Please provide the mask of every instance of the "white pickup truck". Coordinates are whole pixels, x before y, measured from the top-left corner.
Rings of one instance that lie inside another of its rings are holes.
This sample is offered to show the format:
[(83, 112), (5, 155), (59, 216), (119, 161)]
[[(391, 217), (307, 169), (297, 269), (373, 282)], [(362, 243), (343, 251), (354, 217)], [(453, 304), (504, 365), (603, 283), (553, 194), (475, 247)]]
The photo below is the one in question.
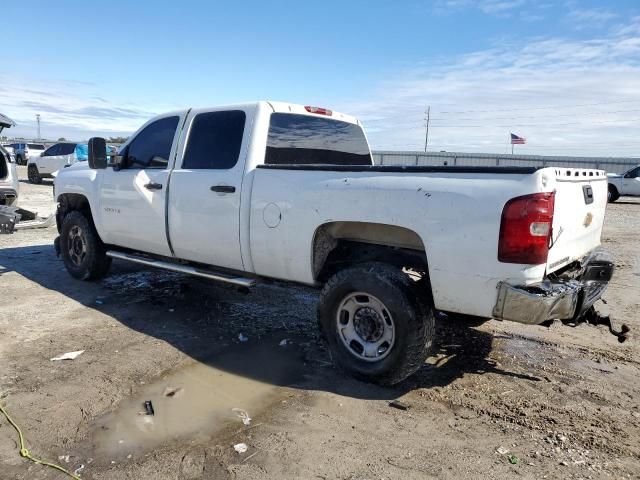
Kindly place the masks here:
[(88, 162), (80, 162), (58, 172), (53, 193), (58, 204), (56, 246), (69, 273), (79, 279), (97, 279), (108, 273), (112, 257), (249, 287), (264, 277), (321, 287), (318, 321), (339, 366), (358, 378), (384, 384), (395, 384), (420, 368), (433, 345), (436, 323), (456, 314), (536, 324), (552, 321), (578, 322), (602, 294), (612, 274), (614, 265), (599, 248), (607, 198), (607, 179), (605, 171), (563, 168), (374, 166), (365, 134), (356, 118), (321, 108), (273, 102), (261, 102), (224, 107), (191, 109), (159, 115), (142, 126), (107, 165), (104, 139), (94, 138), (89, 141)]
[(640, 196), (640, 165), (638, 165), (621, 174), (608, 174), (608, 196), (609, 202), (615, 202), (619, 197), (624, 195), (629, 196)]

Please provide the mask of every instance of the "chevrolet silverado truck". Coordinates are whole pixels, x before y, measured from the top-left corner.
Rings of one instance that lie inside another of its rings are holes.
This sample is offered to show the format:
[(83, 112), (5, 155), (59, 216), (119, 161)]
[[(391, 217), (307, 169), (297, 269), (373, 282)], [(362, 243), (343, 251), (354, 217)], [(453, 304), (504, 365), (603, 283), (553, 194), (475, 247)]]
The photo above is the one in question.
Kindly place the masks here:
[(640, 165), (638, 165), (621, 174), (608, 174), (608, 198), (609, 202), (614, 202), (619, 199), (620, 196), (640, 196)]
[(572, 168), (388, 166), (374, 166), (367, 139), (358, 119), (318, 107), (264, 101), (225, 107), (187, 109), (163, 114), (145, 123), (108, 163), (103, 138), (89, 140), (88, 162), (79, 162), (60, 171), (54, 182), (54, 197), (58, 203), (56, 248), (71, 276), (88, 281), (106, 276), (113, 258), (217, 280), (246, 288), (266, 277), (321, 288), (317, 313), (320, 327), (337, 365), (359, 379), (382, 384), (396, 384), (420, 368), (434, 345), (436, 323), (470, 317), (542, 324), (553, 320), (578, 323), (602, 295), (614, 270), (609, 256), (599, 248), (607, 200), (607, 177), (604, 171)]

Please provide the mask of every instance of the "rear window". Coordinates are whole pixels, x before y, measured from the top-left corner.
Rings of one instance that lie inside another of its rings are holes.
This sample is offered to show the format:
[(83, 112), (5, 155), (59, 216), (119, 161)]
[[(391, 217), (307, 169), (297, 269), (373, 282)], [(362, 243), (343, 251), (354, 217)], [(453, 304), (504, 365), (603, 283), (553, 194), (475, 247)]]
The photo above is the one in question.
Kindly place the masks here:
[(288, 113), (272, 113), (270, 121), (265, 164), (306, 164), (349, 165), (371, 165), (372, 161), (368, 145), (362, 130), (358, 125), (336, 120)]
[(185, 169), (229, 169), (235, 166), (239, 157), (244, 130), (246, 115), (244, 111), (234, 110), (236, 111), (223, 111), (203, 113), (199, 114), (194, 118), (182, 166)]
[(30, 143), (29, 145), (28, 143), (28, 148), (33, 149), (39, 149), (44, 150), (45, 148), (43, 144), (34, 144)]

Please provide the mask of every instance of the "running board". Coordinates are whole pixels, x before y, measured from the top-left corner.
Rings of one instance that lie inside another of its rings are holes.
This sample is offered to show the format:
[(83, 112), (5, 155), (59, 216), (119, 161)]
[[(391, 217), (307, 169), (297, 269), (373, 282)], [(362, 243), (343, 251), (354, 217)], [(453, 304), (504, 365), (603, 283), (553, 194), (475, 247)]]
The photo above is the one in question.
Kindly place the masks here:
[(216, 273), (209, 271), (196, 268), (191, 266), (172, 263), (136, 255), (110, 250), (105, 255), (114, 258), (124, 260), (144, 265), (205, 278), (212, 280), (219, 281), (245, 287), (251, 287), (257, 282), (253, 279), (229, 275), (222, 273)]

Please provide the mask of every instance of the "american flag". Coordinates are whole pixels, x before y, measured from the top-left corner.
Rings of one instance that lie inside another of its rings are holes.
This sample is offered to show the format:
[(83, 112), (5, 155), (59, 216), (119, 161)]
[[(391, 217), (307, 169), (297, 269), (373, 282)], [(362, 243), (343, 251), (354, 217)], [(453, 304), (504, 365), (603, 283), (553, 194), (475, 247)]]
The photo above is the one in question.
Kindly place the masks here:
[(518, 136), (512, 133), (510, 133), (511, 141), (510, 143), (513, 145), (518, 144), (526, 144), (526, 139), (523, 137)]

